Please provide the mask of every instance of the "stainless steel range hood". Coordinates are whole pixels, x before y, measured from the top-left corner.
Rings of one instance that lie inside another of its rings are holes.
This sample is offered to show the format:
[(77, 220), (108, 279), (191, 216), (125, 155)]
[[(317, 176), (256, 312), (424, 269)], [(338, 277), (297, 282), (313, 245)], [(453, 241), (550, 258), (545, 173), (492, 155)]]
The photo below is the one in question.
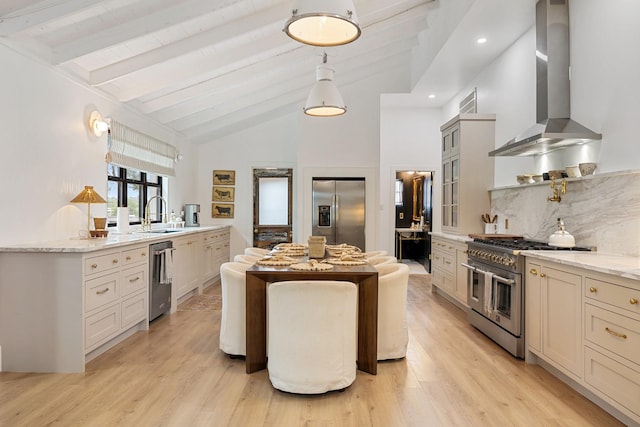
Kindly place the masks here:
[(568, 0), (538, 0), (536, 7), (536, 105), (537, 123), (501, 147), (490, 152), (488, 156), (525, 156), (545, 153), (571, 145), (581, 144), (601, 139), (602, 135), (592, 131), (570, 118), (570, 87), (569, 40), (569, 19)]

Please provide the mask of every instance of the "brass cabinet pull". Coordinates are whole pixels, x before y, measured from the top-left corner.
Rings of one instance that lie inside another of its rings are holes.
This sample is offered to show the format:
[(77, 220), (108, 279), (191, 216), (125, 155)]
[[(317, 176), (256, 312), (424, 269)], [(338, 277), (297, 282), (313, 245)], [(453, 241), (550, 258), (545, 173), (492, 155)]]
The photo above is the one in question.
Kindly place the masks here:
[(95, 269), (99, 266), (96, 264), (92, 264), (91, 267), (93, 269)]
[(138, 281), (140, 279), (139, 276), (137, 276), (134, 278), (129, 280), (131, 284), (132, 283)]
[(534, 275), (534, 276), (538, 274), (537, 270), (533, 268), (530, 270), (530, 274)]
[(105, 289), (100, 291), (96, 291), (97, 296), (98, 295), (101, 295), (109, 291), (109, 288), (108, 287), (106, 288)]
[(127, 256), (126, 259), (128, 261), (130, 261), (132, 259), (131, 256)]
[(597, 288), (593, 287), (590, 287), (589, 290), (592, 294), (593, 293), (597, 292)]
[(141, 255), (141, 257), (146, 257), (146, 253), (142, 252)]
[(540, 277), (543, 278), (547, 277), (546, 276), (544, 273), (540, 273)]
[(632, 297), (629, 301), (631, 305), (635, 305), (639, 302), (638, 301), (637, 299)]
[(607, 327), (605, 327), (606, 332), (614, 336), (625, 339), (627, 338), (627, 335), (616, 332), (612, 330)]
[(119, 262), (118, 259), (113, 259), (112, 262), (113, 264), (117, 264)]

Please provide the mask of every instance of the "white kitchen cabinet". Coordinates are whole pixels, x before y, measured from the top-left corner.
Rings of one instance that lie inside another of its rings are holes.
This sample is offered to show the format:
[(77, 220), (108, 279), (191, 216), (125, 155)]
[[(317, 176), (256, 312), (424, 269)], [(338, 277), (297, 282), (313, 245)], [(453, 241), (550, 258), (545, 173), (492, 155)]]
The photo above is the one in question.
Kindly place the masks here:
[(526, 258), (526, 337), (528, 351), (574, 380), (578, 385), (591, 392), (635, 423), (640, 423), (640, 329), (640, 283), (634, 280), (581, 268), (577, 268), (545, 260)]
[(554, 264), (527, 262), (525, 315), (526, 335), (532, 334), (528, 337), (529, 350), (541, 357), (558, 369), (575, 379), (581, 379), (583, 358), (582, 345), (582, 317), (581, 296), (582, 288), (580, 275), (554, 268)]
[(220, 266), (225, 262), (229, 261), (230, 254), (229, 250), (230, 246), (230, 233), (228, 228), (225, 228), (208, 232), (203, 234), (201, 256), (202, 254), (202, 284), (206, 283), (218, 278), (220, 273)]
[(480, 217), (484, 213), (490, 212), (490, 197), (488, 191), (493, 184), (494, 174), (494, 159), (488, 156), (488, 152), (494, 148), (495, 142), (494, 130), (495, 126), (495, 115), (489, 114), (460, 114), (441, 126), (442, 142), (442, 231), (457, 234), (463, 234), (483, 232), (483, 224)]
[(87, 355), (102, 345), (139, 323), (146, 329), (148, 317), (148, 257), (148, 245), (141, 245), (121, 251), (104, 251), (85, 257), (83, 278), (84, 286), (84, 348)]
[(467, 261), (467, 244), (438, 235), (439, 236), (432, 236), (432, 251), (431, 255), (432, 285), (462, 307), (467, 307), (467, 270), (460, 264)]
[(584, 279), (585, 342), (585, 381), (591, 390), (635, 420), (640, 424), (640, 287), (636, 281), (586, 271)]
[(180, 299), (189, 293), (195, 290), (201, 294), (201, 274), (200, 270), (201, 252), (201, 237), (198, 233), (172, 239), (174, 248), (173, 257), (172, 305), (174, 311)]
[(541, 308), (542, 294), (542, 287), (540, 275), (541, 265), (537, 263), (527, 261), (526, 267), (525, 290), (525, 330), (526, 328), (525, 338), (529, 351), (539, 355), (542, 353), (542, 314)]

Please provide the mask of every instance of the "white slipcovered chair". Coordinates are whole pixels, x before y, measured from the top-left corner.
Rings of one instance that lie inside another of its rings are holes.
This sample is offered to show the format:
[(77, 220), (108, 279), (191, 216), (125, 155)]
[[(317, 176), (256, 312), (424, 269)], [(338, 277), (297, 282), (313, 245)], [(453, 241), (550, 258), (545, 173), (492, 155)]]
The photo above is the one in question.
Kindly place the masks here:
[(365, 252), (365, 258), (370, 258), (382, 256), (387, 256), (388, 254), (389, 253), (385, 250), (374, 250), (376, 251), (371, 251)]
[(393, 256), (377, 256), (375, 257), (367, 258), (367, 262), (371, 265), (375, 266), (383, 264), (393, 264), (397, 263), (397, 259)]
[(263, 256), (268, 254), (271, 251), (268, 249), (254, 247), (244, 248), (244, 254), (246, 255), (263, 257)]
[(399, 263), (385, 264), (374, 266), (378, 271), (378, 325), (377, 360), (383, 360), (405, 358), (408, 344), (407, 305), (407, 293), (409, 274), (409, 265)]
[(241, 254), (239, 254), (234, 256), (234, 262), (244, 263), (247, 264), (254, 265), (257, 261), (261, 259), (263, 257), (247, 255)]
[(355, 283), (340, 281), (288, 281), (272, 283), (268, 288), (268, 369), (270, 381), (275, 388), (287, 392), (305, 394), (316, 394), (343, 389), (352, 384), (356, 377), (357, 343), (357, 289)]
[(252, 266), (250, 264), (234, 262), (223, 263), (220, 269), (222, 300), (222, 307), (220, 329), (219, 348), (226, 353), (233, 356), (246, 356), (246, 270)]

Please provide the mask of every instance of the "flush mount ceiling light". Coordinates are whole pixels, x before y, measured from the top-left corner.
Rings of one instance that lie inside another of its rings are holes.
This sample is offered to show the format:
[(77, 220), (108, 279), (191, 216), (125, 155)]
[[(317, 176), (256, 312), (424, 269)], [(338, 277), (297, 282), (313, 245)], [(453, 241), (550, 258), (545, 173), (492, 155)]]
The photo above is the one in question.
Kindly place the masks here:
[(326, 52), (323, 56), (323, 63), (317, 66), (316, 73), (317, 82), (311, 90), (306, 101), (304, 109), (305, 114), (313, 116), (326, 117), (342, 115), (346, 112), (346, 107), (340, 93), (332, 81), (335, 71), (331, 66), (326, 63), (327, 57)]
[(349, 43), (357, 39), (361, 34), (352, 0), (297, 0), (294, 4), (291, 18), (286, 22), (284, 30), (288, 36), (302, 43), (315, 46), (336, 46)]
[(87, 124), (89, 129), (95, 136), (99, 137), (105, 132), (109, 130), (109, 124), (105, 121), (97, 110), (95, 110), (90, 113)]

